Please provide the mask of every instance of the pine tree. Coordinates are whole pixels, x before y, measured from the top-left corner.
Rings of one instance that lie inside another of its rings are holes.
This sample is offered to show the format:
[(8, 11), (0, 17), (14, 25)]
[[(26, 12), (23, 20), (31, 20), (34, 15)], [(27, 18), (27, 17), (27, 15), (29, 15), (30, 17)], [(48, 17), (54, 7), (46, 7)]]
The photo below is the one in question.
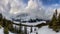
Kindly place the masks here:
[(59, 12), (58, 21), (60, 24), (60, 14)]
[(56, 18), (58, 13), (57, 12), (57, 8), (55, 11), (55, 14)]
[(6, 19), (4, 17), (3, 21), (3, 25), (1, 26), (5, 27), (6, 25)]
[(3, 19), (2, 21), (3, 17), (1, 13), (0, 14), (0, 26), (2, 26), (3, 22), (2, 24)]
[(50, 21), (49, 26), (51, 29), (52, 27), (54, 31), (57, 31), (57, 10), (55, 10), (55, 14), (54, 12), (51, 22)]
[(9, 20), (8, 23), (9, 28), (8, 26), (8, 28), (11, 30), (13, 30), (13, 22)]
[(32, 32), (32, 28), (31, 26), (30, 32)]
[(0, 14), (0, 21), (1, 21), (3, 17), (1, 13)]
[(4, 27), (4, 34), (9, 34), (8, 29), (7, 27)]
[(9, 21), (5, 19), (4, 22), (5, 23), (4, 30), (4, 34), (9, 34), (9, 33), (8, 30), (9, 32), (8, 26), (9, 28), (8, 22)]
[(57, 20), (56, 15), (54, 12), (51, 22), (49, 23), (49, 27), (52, 28), (53, 24), (54, 26)]
[(24, 33), (25, 31), (25, 34), (27, 34), (27, 28), (26, 25), (24, 31), (25, 29)]
[(52, 26), (53, 26), (53, 30), (57, 32), (59, 31), (58, 28), (58, 20), (57, 15), (57, 11), (56, 9), (55, 16)]
[(20, 22), (18, 33), (21, 34), (22, 34), (22, 27)]
[(57, 29), (60, 30), (60, 15), (59, 13), (57, 24)]

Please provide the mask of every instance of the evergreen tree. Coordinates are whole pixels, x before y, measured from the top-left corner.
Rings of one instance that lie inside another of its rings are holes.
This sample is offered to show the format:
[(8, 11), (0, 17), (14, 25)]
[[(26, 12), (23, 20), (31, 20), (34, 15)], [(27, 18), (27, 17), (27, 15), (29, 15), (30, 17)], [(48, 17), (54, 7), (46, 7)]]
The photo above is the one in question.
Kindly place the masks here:
[(22, 27), (20, 22), (18, 33), (21, 34), (22, 34)]
[(9, 32), (7, 31), (9, 31), (8, 27), (9, 27), (8, 23), (9, 24), (7, 19), (4, 20), (5, 25), (4, 28), (4, 34), (9, 34)]
[(3, 17), (1, 13), (0, 14), (0, 21), (1, 21)]
[(59, 12), (58, 21), (60, 24), (60, 14)]
[(8, 28), (11, 30), (13, 30), (13, 22), (9, 20), (8, 23), (9, 28), (8, 26)]
[(25, 31), (25, 34), (27, 34), (27, 28), (26, 25), (24, 31), (25, 29), (24, 33)]
[(54, 12), (51, 22), (50, 21), (49, 26), (51, 29), (52, 27), (54, 31), (57, 31), (57, 10), (55, 10), (55, 14)]
[(57, 12), (57, 8), (55, 11), (55, 14), (56, 18), (58, 13)]
[(57, 29), (60, 30), (60, 15), (59, 13), (57, 24)]
[(9, 33), (8, 30), (9, 32), (8, 27), (4, 27), (4, 34), (9, 34)]
[(3, 19), (2, 21), (3, 17), (1, 13), (0, 14), (0, 23), (1, 27), (3, 23), (2, 24), (3, 21)]
[(51, 29), (53, 24), (54, 26), (57, 20), (55, 13), (54, 12), (51, 22), (50, 21), (49, 26)]
[(5, 27), (6, 25), (6, 19), (4, 17), (3, 21), (3, 25), (1, 26)]
[(31, 26), (30, 32), (32, 32), (32, 28)]

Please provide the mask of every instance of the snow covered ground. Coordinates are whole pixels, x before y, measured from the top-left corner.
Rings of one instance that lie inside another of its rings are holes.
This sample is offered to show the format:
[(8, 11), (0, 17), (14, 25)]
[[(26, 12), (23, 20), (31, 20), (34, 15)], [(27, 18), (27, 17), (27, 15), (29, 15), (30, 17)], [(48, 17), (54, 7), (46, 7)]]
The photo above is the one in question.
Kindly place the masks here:
[[(42, 34), (60, 34), (60, 32), (57, 32), (57, 33), (51, 29), (49, 28), (47, 27), (49, 26), (44, 26), (40, 28), (35, 31), (34, 31), (28, 34), (37, 34), (35, 33)], [(4, 29), (5, 28), (0, 28), (0, 34), (4, 34), (4, 31), (3, 33)], [(9, 30), (9, 34), (13, 34), (15, 33), (11, 33)], [(29, 29), (30, 28), (26, 29), (29, 30)]]
[[(48, 25), (46, 26), (42, 26), (41, 28), (33, 27), (32, 26), (32, 32), (30, 33), (31, 29), (30, 31), (31, 28), (29, 27), (27, 27), (27, 33), (31, 34), (37, 34), (35, 33), (42, 34), (60, 34), (60, 32), (56, 32), (49, 28), (48, 29)], [(36, 29), (36, 31), (33, 30)]]
[[(48, 29), (48, 25), (46, 26), (42, 26), (41, 28), (33, 27), (32, 26), (32, 31), (31, 33), (30, 32), (31, 27), (30, 29), (30, 27), (27, 27), (27, 32), (28, 30), (27, 34), (29, 31), (29, 34), (33, 34), (37, 34), (35, 33), (42, 34), (60, 34), (60, 32), (56, 32), (49, 28)], [(47, 23), (44, 21), (40, 21), (42, 22), (32, 23), (23, 23), (21, 24), (29, 25), (33, 25), (33, 26), (36, 25), (43, 23)], [(36, 29), (36, 31), (33, 30)]]
[(48, 26), (44, 26), (42, 27), (35, 32), (29, 33), (32, 34), (36, 34), (36, 32), (39, 34), (60, 34), (60, 32), (57, 32), (57, 33), (51, 29), (48, 28)]
[[(4, 28), (0, 28), (0, 34), (4, 34)], [(9, 34), (15, 34), (13, 33), (9, 31)]]
[(0, 34), (5, 34), (3, 32), (3, 28), (0, 28)]

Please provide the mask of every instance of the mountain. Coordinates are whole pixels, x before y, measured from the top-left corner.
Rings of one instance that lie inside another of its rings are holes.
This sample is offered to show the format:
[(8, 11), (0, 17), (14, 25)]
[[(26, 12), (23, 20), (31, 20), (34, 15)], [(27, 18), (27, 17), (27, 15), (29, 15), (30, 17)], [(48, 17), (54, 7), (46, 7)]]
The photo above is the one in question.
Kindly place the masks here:
[[(15, 17), (13, 17), (9, 19), (6, 18), (8, 17), (4, 17), (8, 20), (10, 20), (18, 22), (24, 22), (24, 23), (28, 22), (32, 23), (33, 22), (44, 21), (50, 22), (49, 21), (49, 20), (42, 19), (37, 17), (34, 17), (26, 13), (22, 13), (22, 14), (19, 15), (19, 14)], [(3, 16), (3, 15), (2, 14), (2, 16)]]
[(12, 18), (13, 21), (20, 22), (26, 23), (27, 22), (32, 23), (36, 22), (43, 21), (49, 22), (51, 20), (46, 20), (38, 18), (27, 18), (27, 16), (22, 18), (16, 19)]

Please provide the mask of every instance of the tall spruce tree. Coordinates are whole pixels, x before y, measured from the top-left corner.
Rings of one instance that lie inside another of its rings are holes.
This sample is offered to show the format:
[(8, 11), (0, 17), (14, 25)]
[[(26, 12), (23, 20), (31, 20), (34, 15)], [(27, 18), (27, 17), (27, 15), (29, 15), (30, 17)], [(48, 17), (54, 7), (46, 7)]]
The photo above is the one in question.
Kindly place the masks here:
[(31, 31), (33, 30), (31, 26), (30, 32), (33, 32)]
[(25, 29), (24, 33), (27, 34), (27, 27), (25, 25), (24, 31)]
[(49, 27), (52, 28), (55, 24), (56, 26), (57, 16), (57, 10), (55, 10), (55, 14), (54, 12), (51, 22), (49, 23)]
[(3, 17), (1, 13), (0, 14), (0, 24), (2, 27), (2, 23), (3, 19), (2, 21)]
[(56, 9), (54, 14), (53, 15), (51, 22), (49, 23), (49, 27), (53, 29), (55, 31), (57, 31), (57, 9)]
[(1, 13), (0, 14), (0, 21), (1, 21), (3, 17)]
[(19, 33), (21, 34), (22, 32), (22, 27), (20, 22), (19, 29)]
[(9, 34), (9, 33), (8, 30), (9, 32), (8, 26), (9, 28), (8, 23), (6, 19), (4, 19), (4, 25), (5, 23), (4, 28), (4, 34)]
[(57, 25), (57, 26), (60, 31), (60, 13), (59, 13)]
[(58, 21), (60, 24), (60, 14), (59, 12)]
[(4, 34), (9, 34), (9, 32), (8, 27), (4, 27)]
[(54, 31), (58, 32), (60, 28), (60, 13), (58, 17), (57, 16), (57, 9), (56, 9), (54, 14), (53, 15), (51, 22), (49, 23), (49, 27), (53, 29)]

